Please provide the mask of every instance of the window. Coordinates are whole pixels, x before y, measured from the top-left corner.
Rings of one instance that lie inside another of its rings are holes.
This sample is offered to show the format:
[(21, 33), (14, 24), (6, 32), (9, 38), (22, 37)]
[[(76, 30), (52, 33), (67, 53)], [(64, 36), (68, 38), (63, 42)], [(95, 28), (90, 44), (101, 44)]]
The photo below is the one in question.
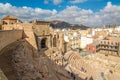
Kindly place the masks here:
[(105, 44), (106, 44), (105, 40), (104, 43)]
[(113, 45), (113, 42), (111, 42), (111, 45)]
[(56, 37), (57, 36), (54, 36), (53, 41), (53, 47), (56, 47), (56, 42), (57, 44)]
[(46, 38), (43, 38), (41, 41), (41, 48), (46, 48)]

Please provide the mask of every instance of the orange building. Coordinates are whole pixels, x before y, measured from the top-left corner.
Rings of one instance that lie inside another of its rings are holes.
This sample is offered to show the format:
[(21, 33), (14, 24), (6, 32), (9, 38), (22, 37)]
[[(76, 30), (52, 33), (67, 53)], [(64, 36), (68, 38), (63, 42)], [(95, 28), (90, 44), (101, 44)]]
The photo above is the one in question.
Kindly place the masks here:
[(86, 47), (87, 54), (88, 53), (96, 53), (96, 45), (92, 44), (88, 44)]

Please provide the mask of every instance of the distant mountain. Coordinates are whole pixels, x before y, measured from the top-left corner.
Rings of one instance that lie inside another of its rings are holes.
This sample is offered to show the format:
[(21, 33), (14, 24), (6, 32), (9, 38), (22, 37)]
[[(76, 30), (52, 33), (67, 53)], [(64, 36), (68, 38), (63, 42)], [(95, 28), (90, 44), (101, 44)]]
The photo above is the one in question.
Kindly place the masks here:
[(63, 21), (53, 20), (55, 21), (51, 21), (51, 25), (53, 28), (57, 28), (61, 29), (65, 28), (76, 29), (80, 29), (85, 30), (89, 28), (89, 27), (86, 26), (81, 24), (71, 24), (67, 22)]

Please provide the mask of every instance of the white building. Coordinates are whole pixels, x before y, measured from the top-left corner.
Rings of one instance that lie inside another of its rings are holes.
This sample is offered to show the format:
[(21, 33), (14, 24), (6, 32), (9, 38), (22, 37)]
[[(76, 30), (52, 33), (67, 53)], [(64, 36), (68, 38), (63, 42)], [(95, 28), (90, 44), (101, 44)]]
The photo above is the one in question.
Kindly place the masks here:
[(92, 37), (82, 36), (81, 37), (81, 42), (80, 46), (82, 49), (86, 48), (86, 45), (89, 44), (93, 43), (93, 38)]

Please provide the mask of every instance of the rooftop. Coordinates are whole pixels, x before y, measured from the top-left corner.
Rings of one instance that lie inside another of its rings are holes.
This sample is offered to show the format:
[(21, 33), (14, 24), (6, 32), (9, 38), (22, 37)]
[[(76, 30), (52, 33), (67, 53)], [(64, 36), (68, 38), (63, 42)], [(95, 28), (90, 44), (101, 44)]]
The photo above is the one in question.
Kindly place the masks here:
[(10, 19), (14, 20), (17, 20), (17, 18), (11, 15), (9, 15), (5, 17), (1, 20), (12, 20)]

